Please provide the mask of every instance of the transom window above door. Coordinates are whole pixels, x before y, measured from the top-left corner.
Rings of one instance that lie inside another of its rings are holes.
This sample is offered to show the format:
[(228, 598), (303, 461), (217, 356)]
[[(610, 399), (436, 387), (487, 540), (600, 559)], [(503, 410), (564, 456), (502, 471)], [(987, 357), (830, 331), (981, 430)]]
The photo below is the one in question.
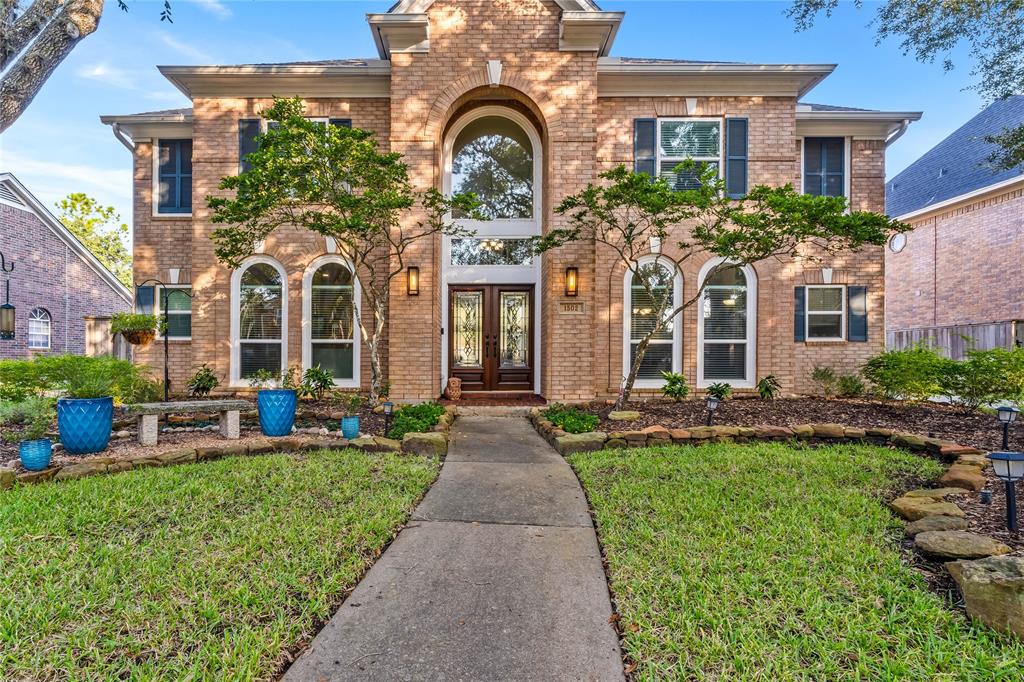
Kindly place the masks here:
[[(479, 212), (490, 220), (509, 219), (532, 219), (534, 214), (534, 163), (533, 146), (527, 133), (511, 119), (496, 115), (477, 118), (466, 125), (456, 136), (452, 150), (452, 193), (474, 193), (480, 202)], [(467, 215), (456, 213), (455, 218), (467, 218)]]

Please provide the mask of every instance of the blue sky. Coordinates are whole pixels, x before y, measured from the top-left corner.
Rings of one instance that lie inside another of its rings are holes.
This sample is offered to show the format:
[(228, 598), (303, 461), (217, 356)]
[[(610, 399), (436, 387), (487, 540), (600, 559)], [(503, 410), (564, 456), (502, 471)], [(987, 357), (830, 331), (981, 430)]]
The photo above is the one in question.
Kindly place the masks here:
[[(159, 21), (160, 2), (129, 0), (130, 12), (119, 11), (114, 0), (109, 0), (99, 30), (81, 43), (57, 70), (23, 116), (0, 139), (0, 171), (11, 171), (48, 206), (72, 191), (83, 191), (118, 209), (126, 222), (131, 223), (131, 170), (129, 153), (97, 119), (102, 114), (122, 114), (186, 106), (189, 102), (155, 71), (158, 64), (225, 64), (376, 56), (376, 52), (364, 17), (367, 12), (384, 12), (392, 1), (281, 1), (173, 0), (174, 24)], [(958, 68), (947, 74), (939, 64), (922, 64), (902, 55), (896, 42), (874, 45), (874, 33), (867, 25), (878, 5), (867, 1), (859, 12), (850, 1), (842, 4), (830, 20), (820, 20), (814, 30), (795, 34), (792, 22), (784, 16), (787, 2), (603, 1), (602, 9), (627, 11), (612, 55), (763, 62), (838, 63), (837, 71), (805, 97), (806, 101), (877, 109), (925, 111), (925, 115), (888, 151), (887, 170), (890, 178), (980, 110), (984, 103), (969, 87), (971, 66), (964, 52), (953, 53)]]

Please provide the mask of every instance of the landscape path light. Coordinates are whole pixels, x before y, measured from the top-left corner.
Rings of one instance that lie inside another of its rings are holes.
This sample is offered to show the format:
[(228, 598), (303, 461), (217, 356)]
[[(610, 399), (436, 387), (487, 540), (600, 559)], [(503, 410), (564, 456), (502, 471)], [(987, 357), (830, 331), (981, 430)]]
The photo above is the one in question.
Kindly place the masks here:
[(1005, 483), (1006, 497), (1007, 527), (1014, 532), (1018, 531), (1017, 513), (1015, 491), (1016, 482), (1024, 479), (1024, 452), (993, 452), (987, 456), (992, 464), (995, 476)]
[(707, 426), (711, 426), (713, 421), (713, 417), (720, 404), (720, 400), (718, 397), (711, 395), (707, 395), (706, 404), (708, 412), (707, 419)]
[(390, 430), (390, 423), (393, 412), (394, 406), (393, 402), (387, 401), (382, 405), (385, 422), (385, 437)]
[(1002, 447), (1004, 451), (1009, 449), (1009, 429), (1011, 424), (1014, 423), (1019, 413), (1019, 409), (1009, 406), (1002, 406), (997, 409), (998, 418), (1002, 425), (1003, 433)]

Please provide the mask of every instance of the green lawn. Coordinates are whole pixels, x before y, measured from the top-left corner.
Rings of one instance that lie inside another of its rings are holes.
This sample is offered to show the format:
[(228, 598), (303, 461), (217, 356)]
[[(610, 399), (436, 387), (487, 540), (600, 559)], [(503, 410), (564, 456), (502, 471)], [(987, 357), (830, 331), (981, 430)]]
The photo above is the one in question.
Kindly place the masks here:
[(839, 446), (814, 449), (778, 444), (740, 445), (723, 444), (702, 447), (606, 451), (573, 455), (570, 460), (587, 490), (607, 558), (612, 592), (622, 619), (626, 655), (637, 664), (637, 679), (742, 680), (1024, 680), (1024, 646), (951, 612), (907, 563), (900, 547), (901, 527), (879, 499), (887, 491), (896, 489), (907, 476), (934, 477), (939, 466), (921, 457), (868, 446)]
[(352, 450), (230, 459), (19, 488), (0, 493), (0, 679), (196, 679), (271, 679), (285, 660), (288, 650), (308, 636), (334, 609), (389, 540), (435, 477), (440, 463), (417, 457), (366, 454)]

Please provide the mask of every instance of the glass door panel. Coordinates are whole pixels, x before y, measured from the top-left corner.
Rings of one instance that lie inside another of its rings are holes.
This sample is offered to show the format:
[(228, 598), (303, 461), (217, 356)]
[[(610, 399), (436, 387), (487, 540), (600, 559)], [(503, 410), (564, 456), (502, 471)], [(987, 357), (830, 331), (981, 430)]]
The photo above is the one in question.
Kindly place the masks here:
[(453, 368), (483, 367), (483, 291), (454, 291), (452, 295), (453, 304), (452, 339), (452, 356)]
[(529, 337), (529, 293), (524, 291), (511, 292), (502, 290), (499, 303), (500, 313), (499, 356), (501, 369), (525, 368), (529, 366), (528, 359)]

